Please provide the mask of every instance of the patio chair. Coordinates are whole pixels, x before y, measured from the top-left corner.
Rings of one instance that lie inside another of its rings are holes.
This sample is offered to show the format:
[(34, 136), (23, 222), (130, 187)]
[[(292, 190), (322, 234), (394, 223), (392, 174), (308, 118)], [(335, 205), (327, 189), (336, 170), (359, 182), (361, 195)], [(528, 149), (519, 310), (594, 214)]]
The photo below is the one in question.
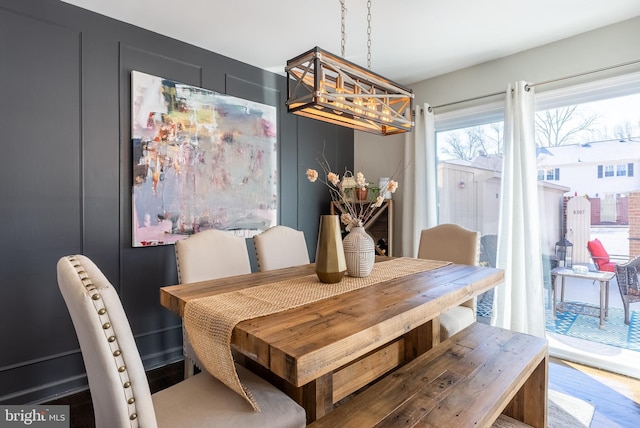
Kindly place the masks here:
[[(614, 272), (616, 264), (625, 262), (629, 260), (629, 256), (619, 255), (612, 255), (607, 252), (600, 240), (596, 238), (596, 239), (587, 242), (587, 247), (591, 257), (597, 270), (602, 271)], [(614, 261), (618, 259), (618, 262)]]
[(480, 240), (481, 244), (480, 255), (480, 265), (485, 265), (491, 267), (496, 267), (497, 243), (497, 235), (493, 234), (487, 234), (482, 236)]
[[(481, 236), (480, 241), (480, 248), (479, 265), (483, 266), (496, 267), (497, 245), (497, 234), (486, 234)], [(493, 305), (494, 289), (492, 289), (479, 295), (477, 299), (477, 316), (490, 319)]]
[(628, 262), (623, 264), (617, 264), (615, 267), (615, 273), (623, 304), (625, 313), (625, 324), (630, 325), (630, 317), (629, 304), (632, 303), (640, 302), (640, 280), (638, 275), (638, 271), (640, 267), (640, 256), (639, 256)]

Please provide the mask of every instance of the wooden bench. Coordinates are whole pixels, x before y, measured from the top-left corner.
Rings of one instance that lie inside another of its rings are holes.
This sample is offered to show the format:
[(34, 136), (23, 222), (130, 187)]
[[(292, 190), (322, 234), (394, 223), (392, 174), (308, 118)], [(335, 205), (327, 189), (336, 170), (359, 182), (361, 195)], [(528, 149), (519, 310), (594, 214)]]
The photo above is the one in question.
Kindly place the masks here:
[(547, 376), (548, 358), (547, 343), (544, 339), (478, 323), (474, 323), (421, 356), (385, 376), (381, 380), (360, 392), (309, 426), (314, 428), (357, 427), (425, 426), (440, 427), (490, 427), (502, 414), (533, 427), (546, 427), (547, 401)]

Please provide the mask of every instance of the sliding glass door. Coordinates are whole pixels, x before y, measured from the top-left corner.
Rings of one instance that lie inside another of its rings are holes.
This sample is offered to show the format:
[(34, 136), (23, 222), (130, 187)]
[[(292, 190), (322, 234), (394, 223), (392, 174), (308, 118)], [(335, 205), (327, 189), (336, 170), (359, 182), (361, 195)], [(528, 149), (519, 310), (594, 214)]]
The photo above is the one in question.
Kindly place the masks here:
[[(640, 76), (628, 76), (536, 95), (536, 150), (541, 246), (544, 274), (540, 286), (544, 287), (547, 327), (553, 354), (585, 363), (601, 366), (606, 353), (610, 362), (610, 351), (599, 351), (601, 346), (614, 348), (617, 362), (606, 368), (633, 376), (639, 372), (624, 368), (627, 353), (640, 349), (640, 343), (633, 343), (640, 326), (640, 307), (632, 308), (632, 326), (619, 325), (622, 304), (617, 282), (613, 278), (609, 290), (610, 316), (603, 329), (598, 328), (598, 318), (570, 312), (553, 315), (552, 270), (567, 253), (557, 254), (558, 243), (571, 244), (573, 255), (572, 263), (596, 270), (586, 246), (589, 240), (599, 239), (610, 253), (626, 257), (635, 255), (632, 244), (637, 237), (629, 235), (629, 224), (640, 222), (640, 217), (628, 209), (640, 195)], [(435, 116), (436, 126), (438, 201), (439, 223), (456, 223), (481, 233), (483, 245), (481, 263), (494, 266), (498, 226), (503, 153), (503, 126), (499, 102), (489, 105), (460, 110)], [(599, 305), (599, 284), (592, 281), (572, 280), (566, 282), (564, 299), (579, 304)], [(489, 321), (492, 308), (490, 295), (479, 298), (478, 315), (481, 320)], [(571, 209), (577, 206), (588, 208)]]

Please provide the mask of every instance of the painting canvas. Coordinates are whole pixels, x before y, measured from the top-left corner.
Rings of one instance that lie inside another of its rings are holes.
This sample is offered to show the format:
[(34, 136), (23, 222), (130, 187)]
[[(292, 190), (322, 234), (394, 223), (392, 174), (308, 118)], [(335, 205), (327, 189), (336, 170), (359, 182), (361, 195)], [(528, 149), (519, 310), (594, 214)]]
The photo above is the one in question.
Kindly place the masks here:
[(169, 244), (203, 230), (214, 229), (231, 231), (240, 236), (250, 237), (276, 224), (277, 214), (277, 115), (276, 108), (151, 75), (134, 71), (132, 75), (133, 243), (134, 247)]

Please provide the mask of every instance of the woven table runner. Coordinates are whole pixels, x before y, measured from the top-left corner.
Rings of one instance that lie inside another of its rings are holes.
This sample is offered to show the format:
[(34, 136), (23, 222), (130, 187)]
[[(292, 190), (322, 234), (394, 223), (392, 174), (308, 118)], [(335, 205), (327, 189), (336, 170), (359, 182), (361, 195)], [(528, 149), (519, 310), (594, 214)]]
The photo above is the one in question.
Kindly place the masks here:
[(249, 401), (256, 412), (260, 410), (250, 391), (242, 385), (236, 372), (230, 345), (233, 328), (242, 321), (283, 311), (352, 291), (385, 281), (446, 266), (448, 262), (409, 258), (398, 258), (392, 260), (375, 264), (373, 271), (369, 276), (362, 278), (345, 276), (341, 282), (334, 284), (322, 284), (315, 274), (290, 279), (227, 293), (191, 300), (186, 303), (184, 313), (184, 322), (188, 337), (198, 357), (207, 371), (237, 393)]

